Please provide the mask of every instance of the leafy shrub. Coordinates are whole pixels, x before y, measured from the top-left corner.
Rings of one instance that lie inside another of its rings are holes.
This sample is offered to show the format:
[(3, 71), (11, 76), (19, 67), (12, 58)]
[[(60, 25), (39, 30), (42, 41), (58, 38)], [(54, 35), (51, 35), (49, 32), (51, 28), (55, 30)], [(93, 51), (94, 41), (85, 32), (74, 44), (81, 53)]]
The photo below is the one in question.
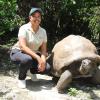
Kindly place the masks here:
[(17, 14), (17, 7), (16, 0), (0, 0), (0, 10), (1, 8), (0, 13), (0, 27), (1, 25), (0, 30), (0, 35), (4, 34), (5, 32), (9, 30), (13, 30), (16, 26), (19, 26), (24, 22), (22, 18), (18, 15)]
[(68, 90), (68, 94), (71, 96), (76, 96), (78, 94), (78, 90), (75, 88), (69, 88)]

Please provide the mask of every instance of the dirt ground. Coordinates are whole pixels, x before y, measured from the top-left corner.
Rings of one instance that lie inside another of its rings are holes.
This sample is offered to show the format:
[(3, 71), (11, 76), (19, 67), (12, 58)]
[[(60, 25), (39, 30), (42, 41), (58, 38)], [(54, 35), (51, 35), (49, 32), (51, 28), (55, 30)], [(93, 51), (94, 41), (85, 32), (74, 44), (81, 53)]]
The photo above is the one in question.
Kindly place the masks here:
[(37, 76), (37, 80), (36, 81), (32, 81), (30, 77), (28, 76), (27, 75), (26, 82), (27, 86), (26, 89), (22, 89), (18, 88), (17, 83), (17, 79), (18, 75), (17, 72), (14, 72), (11, 70), (6, 72), (0, 72), (0, 100), (100, 100), (100, 85), (94, 86), (93, 86), (86, 84), (82, 84), (74, 83), (69, 87), (71, 88), (75, 88), (77, 89), (76, 93), (78, 94), (74, 96), (69, 95), (69, 93), (66, 88), (66, 92), (62, 94), (59, 93), (53, 89), (55, 85), (56, 84), (52, 81), (52, 77), (46, 75), (42, 75), (38, 74), (35, 76)]
[[(44, 75), (37, 75), (37, 81), (31, 81), (30, 77), (27, 77), (26, 82), (27, 86), (26, 89), (22, 89), (18, 88), (17, 83), (17, 74), (16, 76), (12, 76), (1, 74), (0, 75), (0, 100), (48, 100), (46, 99), (51, 100), (66, 100), (67, 96), (64, 94), (60, 94), (53, 90), (52, 89), (54, 85), (52, 82), (52, 77), (51, 77)], [(11, 72), (10, 73), (11, 75)]]

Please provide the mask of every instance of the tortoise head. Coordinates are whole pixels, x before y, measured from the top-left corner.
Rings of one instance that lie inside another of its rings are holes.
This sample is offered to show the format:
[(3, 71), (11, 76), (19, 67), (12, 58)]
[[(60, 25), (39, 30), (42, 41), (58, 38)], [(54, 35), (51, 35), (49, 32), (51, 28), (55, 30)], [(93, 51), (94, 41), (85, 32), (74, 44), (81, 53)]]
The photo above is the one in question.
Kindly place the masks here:
[(79, 69), (79, 71), (82, 75), (86, 75), (92, 72), (93, 72), (93, 71), (96, 67), (96, 63), (88, 59), (84, 59), (83, 61), (82, 59), (81, 65)]

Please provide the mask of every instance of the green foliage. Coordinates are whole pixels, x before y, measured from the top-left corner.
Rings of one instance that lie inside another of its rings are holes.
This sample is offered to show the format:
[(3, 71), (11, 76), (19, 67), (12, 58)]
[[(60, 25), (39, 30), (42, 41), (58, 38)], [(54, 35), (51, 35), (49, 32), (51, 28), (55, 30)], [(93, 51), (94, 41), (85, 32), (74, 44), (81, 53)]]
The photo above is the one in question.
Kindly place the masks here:
[[(28, 12), (33, 1), (33, 3), (38, 3), (41, 8), (42, 8), (44, 13), (43, 18), (42, 25), (47, 31), (49, 40), (48, 38), (49, 47), (52, 49), (52, 48), (56, 42), (57, 42), (63, 38), (71, 34), (80, 35), (84, 36), (90, 39), (95, 43), (95, 42), (99, 44), (100, 38), (100, 4), (99, 0), (33, 0), (35, 1), (30, 0), (30, 3), (26, 2), (28, 1), (18, 0), (0, 0), (0, 35), (4, 34), (6, 30), (12, 30), (14, 27), (22, 25), (24, 22), (23, 20), (20, 16), (25, 16), (27, 20), (26, 14), (30, 13)], [(17, 14), (17, 12), (20, 12), (20, 15)]]
[(71, 96), (76, 96), (78, 94), (78, 90), (75, 88), (69, 88), (68, 90), (68, 94)]
[(94, 42), (96, 42), (97, 43), (100, 39), (100, 7), (94, 7), (96, 8), (92, 8), (92, 12), (94, 12), (92, 14), (94, 15), (90, 16), (89, 21), (90, 19), (89, 23), (89, 26), (91, 30), (91, 35), (93, 40), (94, 38)]
[[(95, 44), (95, 39), (97, 43), (98, 43), (100, 39), (100, 21), (100, 13), (99, 15), (100, 9), (100, 4), (99, 0), (51, 0), (47, 0), (45, 1), (41, 1), (40, 5), (42, 8), (44, 12), (44, 17), (43, 22), (44, 20), (43, 24), (46, 29), (50, 34), (49, 34), (50, 36), (48, 36), (50, 41), (54, 44), (66, 36), (72, 34), (76, 34), (84, 36), (88, 38), (94, 42)], [(51, 37), (51, 40), (50, 38)]]
[[(99, 4), (99, 0), (51, 0), (53, 1), (49, 0), (45, 0), (47, 1), (41, 1), (40, 3), (41, 9), (42, 7), (44, 14), (42, 26), (43, 24), (43, 27), (47, 30), (49, 41), (48, 39), (49, 44), (48, 46), (49, 48), (53, 48), (54, 44), (65, 37), (71, 34), (82, 35), (92, 40), (94, 40), (94, 34), (99, 29), (95, 28), (97, 30), (94, 33), (93, 34), (94, 29), (93, 24), (92, 26), (91, 21), (93, 17), (93, 15), (95, 19), (96, 16), (94, 16), (95, 13), (93, 13), (95, 7), (97, 7), (97, 9), (98, 9), (100, 2)], [(99, 27), (96, 22), (97, 27), (99, 28)], [(38, 2), (39, 4), (39, 1)], [(97, 35), (96, 36), (97, 38)]]
[(21, 25), (23, 22), (24, 21), (20, 18), (21, 17), (16, 14), (17, 13), (17, 9), (16, 0), (0, 0), (0, 35), (4, 34), (6, 31), (14, 29), (15, 27)]

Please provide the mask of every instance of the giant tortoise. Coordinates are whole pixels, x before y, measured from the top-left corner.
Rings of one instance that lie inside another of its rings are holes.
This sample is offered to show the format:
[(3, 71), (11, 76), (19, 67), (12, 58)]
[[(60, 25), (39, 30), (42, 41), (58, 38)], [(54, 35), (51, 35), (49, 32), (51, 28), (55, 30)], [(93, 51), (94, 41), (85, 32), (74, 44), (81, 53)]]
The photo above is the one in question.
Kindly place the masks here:
[(89, 40), (84, 37), (77, 35), (69, 35), (62, 40), (55, 44), (54, 49), (53, 47), (52, 53), (50, 57), (47, 61), (49, 62), (52, 67), (51, 72), (53, 76), (59, 77), (59, 79), (57, 83), (56, 88), (60, 91), (66, 88), (71, 83), (73, 78), (76, 77), (91, 77), (93, 83), (100, 84), (100, 68), (98, 67), (100, 63), (100, 57), (97, 52), (97, 50), (94, 44)]

